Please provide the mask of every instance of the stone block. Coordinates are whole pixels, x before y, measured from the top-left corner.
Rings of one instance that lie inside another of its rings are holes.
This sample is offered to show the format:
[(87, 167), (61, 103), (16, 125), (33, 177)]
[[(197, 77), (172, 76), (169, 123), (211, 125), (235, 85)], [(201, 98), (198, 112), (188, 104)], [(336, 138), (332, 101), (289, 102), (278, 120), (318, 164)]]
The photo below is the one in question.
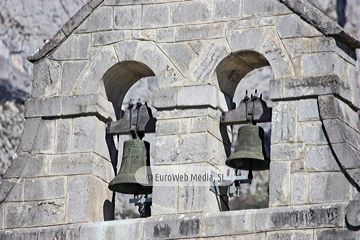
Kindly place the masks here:
[(105, 222), (89, 223), (83, 224), (80, 228), (80, 235), (79, 240), (95, 239), (99, 240), (116, 239), (120, 240), (135, 239), (142, 239), (143, 231), (143, 225), (144, 219), (126, 219), (128, 220), (110, 221)]
[(75, 85), (77, 82), (77, 80), (82, 72), (86, 66), (88, 62), (87, 61), (83, 61), (79, 60), (81, 61), (67, 61), (62, 63), (62, 76), (61, 83), (60, 94), (69, 96), (70, 94), (71, 96), (74, 89)]
[(119, 62), (122, 61), (130, 60), (134, 59), (134, 56), (136, 52), (137, 46), (138, 45), (137, 41), (123, 41), (114, 45), (114, 46)]
[(298, 132), (300, 132), (299, 136), (300, 140), (305, 142), (305, 144), (310, 145), (326, 144), (328, 143), (325, 136), (322, 124), (320, 121), (310, 121), (312, 122), (307, 122), (299, 123), (298, 128)]
[(33, 68), (33, 72), (34, 76), (32, 83), (31, 94), (32, 98), (41, 98), (45, 96), (53, 96), (57, 94), (59, 89), (60, 69), (59, 62), (49, 60), (45, 60), (34, 64)]
[(142, 28), (146, 28), (163, 27), (169, 26), (169, 19), (170, 5), (168, 4), (159, 4), (157, 5), (147, 5), (143, 6), (142, 11), (142, 25), (141, 23)]
[(28, 229), (24, 228), (26, 229), (14, 229), (2, 231), (0, 231), (0, 239), (5, 240), (38, 240), (38, 234), (39, 230), (35, 228), (36, 229)]
[(63, 225), (65, 226), (58, 227), (54, 226), (50, 228), (46, 228), (39, 230), (38, 236), (37, 240), (41, 240), (58, 239), (62, 239), (75, 240), (79, 239), (79, 230), (80, 226), (78, 225)]
[(272, 144), (282, 142), (293, 142), (296, 140), (297, 130), (297, 126), (296, 122), (297, 116), (297, 102), (293, 101), (288, 102), (278, 102), (273, 104), (272, 115), (272, 127), (271, 142)]
[(156, 41), (159, 42), (174, 42), (175, 38), (175, 29), (173, 28), (160, 28), (162, 29), (157, 29)]
[(97, 125), (95, 130), (94, 128), (95, 134), (96, 132), (94, 147), (94, 152), (98, 154), (100, 156), (106, 159), (110, 159), (109, 150), (106, 140), (106, 123), (101, 121), (97, 121)]
[(319, 106), (321, 118), (323, 119), (338, 118), (349, 125), (353, 128), (359, 132), (360, 132), (360, 123), (357, 111), (356, 111), (351, 108), (345, 103), (332, 95), (327, 95), (323, 96), (319, 96)]
[(154, 216), (168, 214), (174, 214), (178, 213), (177, 209), (178, 201), (178, 186), (156, 186), (156, 183), (154, 183), (153, 192), (152, 215)]
[(251, 16), (272, 15), (277, 15), (281, 14), (290, 13), (291, 11), (283, 4), (277, 1), (271, 0), (270, 1), (266, 0), (258, 0), (256, 5), (252, 0), (244, 0), (243, 5), (243, 16)]
[[(282, 39), (284, 46), (287, 51), (292, 59), (298, 58), (304, 54), (312, 52), (311, 45), (314, 41), (311, 41), (307, 38), (291, 38), (287, 39)], [(313, 52), (317, 52), (319, 50), (313, 50)]]
[(292, 174), (294, 173), (305, 172), (305, 164), (303, 159), (300, 160), (292, 161), (291, 160), (290, 167), (290, 173)]
[(132, 30), (132, 39), (137, 40), (145, 40), (156, 41), (156, 29), (146, 29), (144, 30)]
[(203, 223), (202, 234), (203, 237), (209, 237), (227, 235), (236, 235), (250, 233), (255, 232), (255, 216), (256, 211), (252, 210), (244, 210), (242, 211), (232, 211), (228, 212), (214, 213), (206, 214), (203, 219)]
[(198, 53), (194, 51), (189, 43), (167, 43), (165, 44), (160, 44), (160, 47), (170, 59), (174, 64), (181, 72), (182, 74), (186, 76), (193, 61), (198, 57)]
[(45, 156), (43, 155), (25, 155), (19, 154), (13, 159), (12, 163), (9, 167), (5, 173), (3, 177), (5, 179), (14, 178), (33, 177), (42, 176), (44, 175), (45, 161)]
[(38, 202), (16, 203), (6, 203), (5, 220), (5, 228), (29, 227), (38, 226), (43, 226), (59, 224), (64, 224), (65, 216), (65, 205), (64, 200), (51, 200)]
[(317, 99), (304, 99), (306, 100), (301, 100), (298, 102), (299, 110), (298, 117), (298, 121), (303, 121), (320, 120)]
[(156, 92), (156, 97), (153, 104), (156, 109), (169, 108), (176, 107), (177, 97), (178, 88), (167, 88), (165, 89), (158, 89)]
[(157, 136), (166, 135), (179, 134), (181, 131), (181, 120), (168, 120), (164, 121), (162, 120), (158, 120), (156, 124), (156, 134)]
[(72, 136), (72, 120), (70, 119), (59, 119), (56, 124), (58, 129), (57, 138), (56, 152), (59, 153), (68, 153), (70, 152)]
[(308, 203), (308, 185), (309, 179), (307, 174), (292, 174), (291, 177), (291, 205), (299, 205)]
[(99, 94), (86, 94), (70, 97), (64, 97), (62, 103), (62, 115), (66, 116), (85, 115), (90, 115), (90, 114), (105, 118), (106, 119), (110, 119), (113, 115), (113, 109), (112, 104)]
[(271, 162), (270, 165), (270, 170), (271, 168), (270, 175), (269, 184), (270, 200), (269, 205), (272, 206), (290, 205), (290, 162)]
[(308, 37), (321, 36), (322, 34), (314, 27), (308, 23), (306, 22), (297, 15), (296, 14), (293, 14), (289, 15), (279, 16), (278, 19), (277, 28), (280, 38), (287, 38), (304, 37)]
[(331, 143), (343, 143), (345, 142), (360, 150), (360, 133), (356, 131), (347, 124), (340, 120), (336, 119), (329, 119), (323, 121), (326, 131)]
[[(341, 79), (345, 79), (345, 64), (344, 60), (340, 58), (337, 54), (333, 53), (328, 53), (316, 53), (305, 55), (301, 58), (301, 75), (306, 76), (323, 75), (334, 74), (338, 75)], [(323, 82), (319, 84), (324, 84)]]
[(342, 166), (342, 168), (348, 169), (355, 168), (359, 168), (360, 166), (359, 158), (360, 154), (360, 151), (349, 144), (345, 143), (341, 143), (337, 144), (332, 144), (334, 150)]
[(360, 232), (351, 230), (344, 228), (346, 229), (329, 229), (321, 230), (323, 229), (315, 230), (315, 235), (317, 240), (330, 240), (349, 239), (347, 240), (354, 239), (359, 239), (360, 237)]
[[(253, 234), (239, 235), (233, 236), (229, 239), (234, 240), (265, 240), (266, 238), (266, 233), (255, 233), (257, 234)], [(217, 240), (222, 240), (222, 238), (214, 238)], [(224, 237), (224, 240), (226, 240), (229, 238)]]
[(0, 202), (11, 202), (22, 201), (23, 199), (24, 180), (9, 179), (5, 179), (0, 182)]
[(89, 4), (92, 8), (96, 8), (99, 4), (103, 2), (103, 0), (89, 0), (88, 2), (88, 6)]
[(181, 107), (198, 106), (210, 106), (216, 108), (218, 104), (217, 103), (217, 98), (218, 94), (216, 89), (208, 85), (204, 85), (200, 86), (192, 86), (179, 88), (178, 93), (177, 102), (177, 106)]
[(56, 121), (52, 120), (42, 120), (38, 128), (35, 139), (34, 144), (34, 152), (37, 153), (54, 153), (55, 151), (55, 146), (56, 126)]
[[(218, 207), (213, 207), (218, 205), (217, 200), (213, 192), (209, 191), (208, 186), (198, 186), (196, 182), (194, 181), (185, 185), (187, 186), (179, 186), (178, 193), (178, 213), (192, 213), (197, 212), (210, 213), (219, 211)], [(189, 176), (194, 173), (187, 166)], [(199, 199), (206, 199), (206, 201), (199, 201)], [(210, 180), (209, 183), (210, 186)]]
[(225, 0), (216, 0), (215, 3), (214, 18), (216, 19), (235, 18), (240, 16), (240, 0), (233, 0), (229, 1)]
[(26, 118), (41, 117), (49, 117), (60, 116), (61, 114), (61, 100), (63, 100), (59, 97), (52, 97), (50, 98), (34, 99), (30, 99), (26, 101), (25, 106), (26, 110), (25, 115)]
[(63, 198), (65, 197), (65, 178), (63, 177), (47, 177), (43, 178), (35, 178), (27, 179), (25, 180), (24, 191), (24, 201), (45, 200)]
[(4, 217), (5, 212), (4, 214), (5, 208), (5, 204), (0, 204), (0, 238), (1, 236), (1, 229), (4, 229), (4, 221), (5, 215)]
[(299, 206), (276, 208), (261, 209), (257, 210), (255, 223), (257, 232), (261, 231), (278, 230), (283, 229), (306, 228), (334, 227), (344, 226), (344, 215), (345, 208), (344, 204), (327, 204), (325, 205), (317, 205)]
[(33, 147), (38, 129), (42, 120), (40, 119), (42, 118), (29, 118), (31, 119), (27, 119), (24, 124), (24, 128), (23, 133), (20, 140), (17, 152), (29, 152), (33, 150)]
[(201, 39), (211, 39), (223, 37), (224, 33), (224, 24), (216, 23), (212, 24), (198, 25), (189, 26), (185, 26), (177, 27), (175, 33), (175, 40), (178, 41), (196, 40)]
[(273, 232), (271, 232), (267, 233), (267, 240), (313, 240), (313, 230), (290, 230), (292, 231)]
[(360, 227), (360, 214), (359, 216), (360, 210), (360, 200), (353, 200), (352, 202), (351, 200), (346, 208), (346, 220), (348, 224), (352, 227), (356, 228)]
[(237, 30), (229, 31), (228, 40), (229, 38), (230, 45), (232, 52), (234, 52), (242, 50), (258, 50), (258, 46), (259, 46), (263, 38), (265, 33), (263, 29), (257, 28), (253, 29), (249, 29)]
[(96, 117), (90, 116), (92, 117), (81, 117), (73, 119), (73, 142), (71, 150), (71, 152), (87, 152), (85, 151), (91, 152), (93, 151), (95, 146), (97, 122), (98, 121)]
[(206, 3), (207, 2), (182, 2), (180, 3), (176, 3), (171, 6), (171, 19), (173, 24), (190, 23), (208, 22), (211, 21), (211, 17), (212, 13), (211, 5)]
[(66, 36), (69, 36), (72, 31), (77, 27), (78, 27), (81, 22), (92, 12), (92, 8), (90, 5), (86, 4), (79, 10), (63, 25), (62, 30)]
[(65, 40), (52, 54), (52, 56), (55, 60), (86, 59), (88, 58), (89, 47), (90, 45), (90, 34), (82, 34), (80, 35), (73, 35)]
[(302, 159), (304, 156), (304, 144), (300, 143), (301, 144), (295, 143), (293, 144), (272, 144), (271, 147), (271, 160), (282, 161), (291, 161), (299, 159)]
[(306, 170), (310, 172), (315, 171), (339, 171), (340, 169), (336, 162), (335, 158), (333, 156), (329, 147), (325, 145), (326, 146), (307, 146), (306, 149), (305, 157), (306, 161)]
[(122, 6), (120, 7), (115, 7), (114, 10), (114, 16), (115, 14), (114, 23), (114, 28), (117, 29), (124, 29), (135, 28), (140, 27), (141, 15), (141, 6)]
[(131, 39), (131, 31), (123, 31), (121, 30), (119, 31), (99, 32), (93, 33), (92, 38), (92, 46), (108, 45), (109, 44), (115, 43), (120, 41), (127, 40)]
[(94, 32), (102, 31), (107, 30), (111, 30), (113, 27), (113, 8), (111, 7), (97, 7), (88, 18), (80, 24), (76, 31), (77, 33)]
[(182, 215), (166, 216), (161, 216), (153, 218), (148, 218), (144, 223), (144, 239), (173, 239), (184, 238), (199, 237), (201, 233), (201, 219), (202, 215), (198, 214), (186, 214)]
[(344, 173), (338, 172), (340, 173), (324, 173), (320, 174), (318, 173), (314, 174), (310, 174), (309, 197), (310, 203), (319, 203), (348, 201), (350, 198), (350, 190), (351, 184), (347, 180), (343, 174)]

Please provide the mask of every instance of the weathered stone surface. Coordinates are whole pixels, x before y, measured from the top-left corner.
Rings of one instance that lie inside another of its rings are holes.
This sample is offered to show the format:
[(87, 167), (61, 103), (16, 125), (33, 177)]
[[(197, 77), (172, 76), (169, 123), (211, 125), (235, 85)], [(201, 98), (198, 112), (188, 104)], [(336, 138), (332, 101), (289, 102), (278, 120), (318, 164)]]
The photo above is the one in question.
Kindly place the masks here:
[(337, 118), (338, 118), (349, 125), (353, 128), (359, 132), (360, 132), (360, 123), (357, 111), (351, 108), (345, 103), (332, 95), (328, 95), (324, 96), (319, 96), (319, 103), (320, 115), (322, 119)]
[(86, 223), (80, 227), (80, 240), (95, 239), (99, 240), (116, 239), (122, 240), (133, 239), (142, 239), (143, 231), (143, 223), (144, 219), (127, 219), (126, 221), (122, 220), (118, 221), (112, 221), (92, 223)]
[(215, 3), (214, 17), (215, 19), (234, 18), (239, 16), (240, 14), (240, 0), (230, 0), (232, 1), (224, 0), (216, 0)]
[(23, 134), (19, 143), (18, 150), (19, 151), (28, 152), (33, 150), (33, 147), (37, 132), (41, 122), (41, 118), (33, 118), (25, 120), (25, 124)]
[(103, 0), (89, 0), (88, 2), (88, 6), (89, 4), (92, 8), (96, 8), (99, 4), (103, 2)]
[(299, 127), (298, 131), (300, 132), (299, 136), (301, 140), (305, 142), (305, 144), (309, 145), (322, 144), (326, 144), (328, 143), (325, 137), (322, 124), (320, 121), (313, 121), (309, 122), (299, 123)]
[(23, 180), (9, 179), (5, 179), (0, 182), (0, 201), (1, 203), (5, 202), (9, 202), (22, 201), (23, 199), (23, 194), (24, 182)]
[(157, 136), (166, 135), (178, 134), (182, 132), (181, 129), (181, 120), (169, 120), (163, 121), (159, 120), (156, 124), (156, 134)]
[(329, 138), (331, 143), (339, 143), (346, 142), (359, 150), (360, 150), (360, 133), (356, 131), (344, 122), (337, 119), (330, 119), (328, 120), (324, 120), (324, 125)]
[(271, 147), (271, 160), (275, 160), (280, 161), (278, 160), (290, 161), (300, 159), (304, 157), (304, 144), (300, 143), (301, 144), (294, 143), (296, 144), (272, 144)]
[(69, 154), (71, 155), (52, 156), (48, 157), (49, 167), (49, 175), (60, 175), (81, 174), (92, 173), (93, 171), (93, 164), (95, 156), (94, 154)]
[(247, 16), (272, 15), (276, 15), (280, 14), (289, 13), (291, 12), (287, 7), (280, 3), (276, 1), (272, 0), (268, 1), (269, 0), (261, 0), (256, 3), (258, 4), (256, 4), (251, 0), (244, 0), (243, 7), (243, 16)]
[(62, 63), (62, 74), (61, 83), (60, 94), (67, 95), (67, 96), (71, 95), (74, 89), (75, 84), (81, 73), (87, 65), (87, 61), (67, 61)]
[(360, 200), (353, 200), (352, 202), (351, 200), (346, 208), (346, 220), (348, 224), (352, 227), (356, 227), (356, 228), (360, 227)]
[[(346, 96), (345, 94), (350, 94), (349, 86), (341, 80), (340, 80), (338, 76), (334, 75), (326, 75), (324, 76), (301, 78), (294, 79), (290, 78), (282, 80), (283, 82), (283, 98), (292, 98), (308, 96), (316, 96), (330, 94), (338, 94), (347, 99), (350, 95)], [(330, 62), (329, 60), (326, 61)]]
[(60, 76), (60, 68), (59, 63), (54, 61), (45, 60), (34, 64), (33, 71), (34, 75), (34, 79), (32, 83), (32, 98), (40, 98), (46, 96), (52, 96), (58, 93), (59, 86), (60, 80), (59, 82)]
[(351, 239), (355, 240), (360, 238), (360, 234), (359, 231), (354, 231), (346, 229), (327, 229), (325, 230), (316, 230), (315, 232), (317, 239), (318, 240), (333, 240), (346, 239), (350, 240)]
[(129, 5), (140, 4), (144, 4), (155, 3), (155, 0), (105, 0), (104, 3), (104, 5)]
[[(257, 234), (252, 234), (240, 235), (232, 236), (231, 239), (234, 240), (265, 240), (266, 238), (266, 233), (255, 233)], [(216, 238), (213, 239), (220, 240), (224, 240), (222, 239), (226, 240), (228, 238), (224, 237), (222, 238), (220, 237)]]
[(27, 179), (25, 180), (24, 191), (24, 201), (45, 200), (52, 199), (61, 198), (65, 197), (65, 178), (63, 177), (57, 177), (51, 178), (45, 177), (47, 178), (35, 178)]
[(203, 219), (204, 224), (202, 230), (202, 236), (207, 237), (227, 235), (236, 235), (241, 234), (250, 233), (255, 231), (255, 219), (256, 211), (252, 210), (246, 210), (239, 212), (227, 212), (215, 213), (207, 214)]
[(158, 89), (156, 93), (157, 97), (154, 100), (154, 101), (153, 105), (158, 109), (164, 108), (168, 108), (175, 107), (177, 102), (177, 96), (178, 88), (167, 88), (163, 89)]
[(61, 115), (61, 98), (59, 97), (52, 97), (50, 98), (35, 99), (31, 99), (27, 100), (25, 105), (26, 109), (25, 116), (26, 118), (41, 117), (57, 116)]
[(299, 108), (298, 119), (298, 121), (303, 121), (320, 120), (319, 115), (319, 111), (318, 106), (317, 99), (308, 99), (304, 100), (300, 100), (298, 104)]
[[(3, 229), (4, 229), (4, 221), (5, 215), (4, 217), (5, 204), (0, 204), (0, 230)], [(0, 232), (0, 237), (1, 235), (1, 230)]]
[(164, 27), (169, 25), (170, 4), (162, 4), (160, 5), (147, 5), (143, 6), (142, 11), (142, 25), (141, 23), (142, 28), (159, 27)]
[(179, 88), (178, 93), (177, 102), (177, 106), (183, 107), (186, 106), (211, 106), (215, 108), (217, 107), (217, 90), (214, 88), (208, 85), (204, 85), (200, 86), (192, 86)]
[(57, 123), (58, 134), (57, 132), (56, 151), (58, 153), (69, 153), (70, 151), (71, 144), (72, 140), (72, 120), (70, 119), (58, 119), (56, 125)]
[(216, 38), (223, 37), (224, 33), (224, 25), (222, 24), (217, 23), (215, 24), (198, 25), (190, 26), (185, 26), (177, 27), (175, 33), (175, 40), (178, 41), (194, 40), (203, 39), (211, 39)]
[(270, 165), (270, 169), (271, 169), (269, 182), (270, 200), (269, 204), (270, 206), (274, 206), (289, 205), (290, 203), (290, 163), (288, 162), (271, 162)]
[(303, 76), (324, 75), (331, 74), (335, 74), (342, 78), (345, 76), (345, 63), (337, 54), (333, 53), (314, 53), (312, 54), (306, 55), (301, 58), (301, 75)]
[(350, 188), (351, 186), (342, 173), (318, 173), (316, 174), (310, 174), (309, 197), (310, 203), (323, 203), (327, 202), (348, 201), (350, 198)]
[(326, 146), (307, 146), (306, 149), (305, 160), (306, 158), (306, 170), (311, 172), (314, 171), (338, 171), (339, 167), (336, 162), (331, 152), (329, 147), (325, 145)]
[(290, 102), (284, 102), (274, 103), (272, 113), (272, 128), (271, 143), (288, 142), (292, 142), (296, 140), (297, 126), (296, 122), (297, 116), (297, 102), (292, 101)]
[(267, 240), (313, 240), (313, 230), (293, 230), (291, 231), (275, 232), (271, 232), (267, 233)]
[(76, 31), (77, 33), (94, 32), (96, 31), (111, 30), (113, 26), (113, 8), (111, 7), (97, 7), (92, 13), (85, 21), (80, 24)]
[(228, 40), (229, 38), (230, 45), (232, 52), (234, 52), (242, 50), (252, 50), (256, 51), (258, 48), (261, 42), (264, 35), (264, 30), (262, 29), (256, 28), (258, 29), (249, 29), (239, 30), (229, 31)]
[(80, 59), (87, 59), (88, 57), (89, 48), (90, 40), (90, 34), (84, 34), (80, 35), (74, 35), (66, 39), (51, 55), (55, 60), (61, 60)]
[(135, 55), (138, 43), (135, 41), (122, 41), (124, 42), (120, 42), (115, 45), (114, 46), (119, 61), (129, 60), (133, 60)]
[(39, 125), (37, 133), (36, 131), (36, 136), (34, 142), (34, 147), (33, 151), (36, 153), (54, 153), (55, 148), (55, 144), (56, 126), (55, 121), (49, 120), (42, 120), (40, 124)]
[(131, 37), (131, 32), (129, 31), (112, 31), (110, 32), (101, 32), (93, 33), (92, 38), (92, 46), (94, 46), (105, 45), (114, 43), (125, 40), (129, 40)]
[(92, 8), (90, 5), (86, 4), (77, 12), (63, 25), (62, 30), (66, 36), (69, 36), (72, 31), (77, 27), (78, 27), (81, 22), (92, 12)]
[(21, 240), (38, 240), (38, 229), (33, 229), (29, 228), (29, 229), (22, 230), (24, 229), (9, 230), (1, 231), (0, 234), (0, 239), (5, 240), (14, 240), (12, 239)]
[(308, 178), (307, 174), (292, 174), (291, 177), (291, 205), (297, 205), (304, 204), (308, 203)]
[(3, 177), (4, 178), (6, 179), (11, 178), (28, 177), (32, 177), (43, 176), (44, 172), (45, 164), (45, 157), (42, 155), (25, 155), (19, 154), (21, 155), (17, 155), (13, 160), (12, 163), (5, 173)]
[(292, 161), (290, 165), (290, 170), (291, 174), (295, 173), (304, 172), (305, 170), (305, 166), (304, 166), (305, 164), (303, 159), (300, 160)]
[(115, 7), (114, 10), (114, 16), (115, 14), (114, 23), (114, 28), (117, 29), (122, 29), (135, 28), (140, 27), (141, 13), (141, 6), (123, 6), (121, 7)]
[(211, 10), (212, 12), (211, 6), (210, 6), (205, 2), (180, 2), (182, 3), (177, 3), (172, 5), (171, 10), (171, 14), (172, 18), (171, 19), (173, 24), (186, 23), (191, 23), (206, 22), (211, 20)]
[[(152, 214), (154, 216), (168, 214), (174, 214), (178, 213), (177, 209), (178, 201), (178, 187), (176, 186), (156, 186), (156, 182), (154, 185), (153, 192)], [(158, 160), (155, 160), (155, 166), (157, 161)]]
[(62, 239), (75, 240), (79, 239), (79, 230), (80, 226), (78, 225), (64, 225), (66, 226), (59, 227), (55, 227), (47, 228), (39, 230), (38, 237), (37, 239), (40, 240), (59, 239)]
[(360, 151), (357, 149), (346, 143), (341, 143), (337, 144), (332, 144), (334, 150), (338, 158), (341, 163), (342, 167), (346, 169), (353, 168), (358, 168), (360, 165), (359, 157)]
[(74, 136), (73, 137), (72, 152), (86, 152), (86, 151), (90, 152), (94, 150), (95, 144), (96, 131), (97, 125), (97, 121), (98, 121), (96, 117), (80, 117), (73, 120), (73, 131)]
[(150, 219), (147, 219), (144, 223), (144, 239), (162, 239), (166, 238), (170, 239), (181, 238), (195, 237), (199, 237), (201, 233), (201, 219), (202, 215), (198, 214), (185, 214), (187, 215), (167, 216), (161, 216)]
[(147, 29), (143, 30), (132, 30), (132, 39), (139, 40), (145, 40), (156, 41), (156, 30), (154, 29)]
[(294, 228), (305, 228), (328, 227), (335, 227), (344, 225), (344, 216), (345, 206), (342, 204), (327, 204), (325, 205), (315, 205), (303, 206), (289, 207), (277, 208), (261, 209), (257, 210), (256, 221), (256, 231), (264, 231), (285, 229)]
[(7, 203), (6, 207), (5, 218), (5, 228), (27, 227), (36, 226), (44, 226), (58, 224), (63, 224), (65, 219), (65, 204), (63, 200), (49, 200), (47, 201), (38, 202), (16, 203)]
[(175, 38), (175, 29), (173, 28), (164, 28), (160, 29), (157, 29), (156, 41), (159, 42), (174, 42)]
[(277, 27), (280, 38), (286, 38), (305, 37), (312, 37), (321, 35), (321, 34), (316, 28), (309, 24), (303, 21), (299, 16), (295, 14), (291, 14), (291, 15), (280, 16), (278, 19), (278, 23)]

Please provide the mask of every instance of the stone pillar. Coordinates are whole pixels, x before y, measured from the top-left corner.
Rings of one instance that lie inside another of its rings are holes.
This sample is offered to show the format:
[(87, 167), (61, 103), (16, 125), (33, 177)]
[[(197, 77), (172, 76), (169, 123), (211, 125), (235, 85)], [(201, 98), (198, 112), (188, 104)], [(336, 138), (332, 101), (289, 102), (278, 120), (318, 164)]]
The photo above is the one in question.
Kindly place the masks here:
[(79, 97), (63, 97), (36, 99), (32, 99), (27, 102), (26, 120), (23, 134), (15, 157), (12, 164), (5, 174), (4, 179), (0, 187), (0, 196), (4, 202), (0, 207), (1, 218), (5, 229), (54, 225), (108, 220), (113, 214), (112, 193), (107, 187), (108, 183), (114, 176), (105, 139), (106, 120), (109, 116), (104, 109), (111, 109), (101, 97), (95, 94)]
[[(208, 167), (212, 166), (223, 165), (226, 158), (224, 147), (220, 131), (220, 120), (221, 112), (219, 106), (219, 91), (213, 87), (207, 85), (176, 88), (161, 89), (154, 104), (157, 109), (156, 142), (155, 166), (161, 166), (176, 165), (183, 166), (190, 170), (192, 166), (201, 166)], [(208, 186), (155, 186), (153, 190), (153, 215), (199, 212), (210, 212), (219, 211), (217, 201), (215, 195), (210, 191)]]

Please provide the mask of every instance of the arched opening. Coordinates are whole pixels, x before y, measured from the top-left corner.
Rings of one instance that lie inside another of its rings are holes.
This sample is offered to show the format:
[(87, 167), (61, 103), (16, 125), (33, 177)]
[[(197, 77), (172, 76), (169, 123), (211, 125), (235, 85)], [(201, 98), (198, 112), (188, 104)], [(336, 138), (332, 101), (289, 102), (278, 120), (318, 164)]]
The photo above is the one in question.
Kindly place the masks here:
[[(258, 53), (253, 51), (240, 51), (242, 52), (233, 53), (222, 60), (216, 68), (216, 73), (219, 86), (226, 98), (229, 111), (239, 106), (240, 101), (244, 98), (246, 89), (249, 91), (249, 95), (253, 93), (256, 88), (262, 95), (262, 99), (266, 102), (268, 107), (272, 107), (272, 103), (269, 99), (269, 82), (273, 77), (273, 73), (269, 63), (265, 57)], [(250, 209), (264, 208), (268, 207), (269, 201), (269, 170), (263, 171), (253, 171), (254, 178), (251, 185), (243, 184), (241, 185), (239, 197), (229, 198), (229, 205), (231, 210)], [(241, 125), (231, 125), (231, 135), (228, 140), (223, 141), (231, 144), (223, 144), (228, 155), (234, 151), (238, 136), (238, 130)], [(270, 146), (271, 122), (259, 123), (257, 125), (263, 128), (265, 132), (265, 136), (264, 140), (266, 153), (270, 156)], [(249, 171), (241, 170), (241, 175), (247, 175)]]
[[(125, 61), (114, 65), (104, 74), (103, 78), (105, 90), (108, 99), (113, 105), (117, 120), (121, 118), (124, 112), (127, 108), (131, 98), (135, 104), (139, 99), (142, 103), (146, 102), (151, 109), (154, 117), (156, 117), (156, 110), (153, 106), (153, 103), (155, 92), (158, 88), (157, 80), (152, 70), (147, 66), (139, 62), (131, 61)], [(129, 203), (129, 199), (135, 198), (133, 195), (127, 194), (115, 193), (115, 209), (114, 220), (134, 218), (139, 218), (138, 207), (131, 203)], [(123, 153), (123, 145), (125, 141), (131, 139), (131, 134), (123, 135), (114, 136), (114, 140), (117, 153), (117, 173), (120, 169)], [(143, 140), (150, 143), (150, 160), (152, 166), (153, 164), (155, 133), (146, 133)]]

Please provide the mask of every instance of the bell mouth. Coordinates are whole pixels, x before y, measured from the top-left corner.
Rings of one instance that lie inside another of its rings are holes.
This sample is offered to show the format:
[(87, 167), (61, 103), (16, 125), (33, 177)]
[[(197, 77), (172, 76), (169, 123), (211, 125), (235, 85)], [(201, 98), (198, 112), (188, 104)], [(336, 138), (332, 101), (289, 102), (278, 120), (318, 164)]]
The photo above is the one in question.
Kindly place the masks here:
[(229, 167), (241, 170), (250, 170), (250, 164), (251, 166), (251, 170), (256, 171), (268, 170), (269, 168), (269, 160), (265, 159), (251, 158), (238, 158), (234, 159), (228, 158), (225, 163)]
[(152, 192), (152, 187), (146, 187), (138, 183), (130, 183), (132, 182), (126, 183), (114, 183), (110, 182), (110, 183), (108, 186), (108, 188), (112, 191), (125, 194), (131, 194), (135, 195), (142, 194), (151, 194)]

